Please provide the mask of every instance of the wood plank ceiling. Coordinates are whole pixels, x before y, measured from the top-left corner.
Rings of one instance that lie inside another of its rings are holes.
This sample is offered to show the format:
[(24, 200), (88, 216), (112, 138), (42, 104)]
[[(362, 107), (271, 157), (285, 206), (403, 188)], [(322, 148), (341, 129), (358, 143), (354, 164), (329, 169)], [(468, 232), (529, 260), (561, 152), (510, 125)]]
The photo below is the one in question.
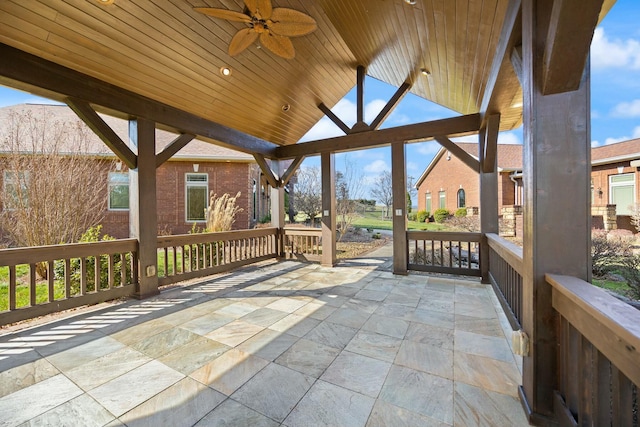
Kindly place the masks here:
[[(405, 81), (412, 82), (411, 92), (463, 114), (479, 112), (509, 0), (417, 0), (415, 6), (399, 0), (273, 0), (274, 7), (289, 7), (310, 15), (318, 22), (318, 29), (311, 34), (292, 39), (297, 54), (293, 60), (282, 59), (255, 45), (235, 57), (228, 56), (227, 49), (232, 36), (245, 25), (217, 19), (196, 12), (192, 8), (205, 6), (243, 11), (243, 0), (115, 0), (113, 4), (103, 5), (97, 0), (2, 0), (0, 4), (0, 42), (17, 48), (161, 102), (280, 145), (294, 144), (323, 116), (317, 104), (333, 106), (356, 84), (356, 65), (365, 65), (369, 75), (397, 87)], [(493, 107), (502, 114), (502, 129), (511, 129), (521, 122), (521, 89), (511, 68), (495, 86), (502, 89), (501, 105)], [(232, 75), (224, 78), (218, 70), (224, 66), (232, 68)], [(424, 68), (431, 73), (428, 77), (419, 72)], [(290, 106), (289, 111), (282, 111), (285, 104)]]

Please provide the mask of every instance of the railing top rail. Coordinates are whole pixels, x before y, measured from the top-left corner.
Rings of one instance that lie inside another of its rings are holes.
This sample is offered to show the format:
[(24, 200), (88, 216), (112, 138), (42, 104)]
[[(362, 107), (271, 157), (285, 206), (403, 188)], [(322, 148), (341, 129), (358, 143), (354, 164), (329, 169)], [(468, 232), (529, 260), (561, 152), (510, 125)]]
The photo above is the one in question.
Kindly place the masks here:
[(483, 234), (478, 232), (460, 232), (438, 231), (407, 230), (407, 238), (415, 240), (457, 241), (480, 242), (482, 238)]
[(268, 236), (276, 234), (278, 229), (274, 227), (265, 228), (246, 230), (240, 230), (220, 232), (189, 234), (165, 236), (158, 236), (157, 243), (159, 248), (184, 245), (193, 244), (242, 239), (247, 238)]
[(284, 234), (294, 236), (294, 235), (311, 236), (320, 236), (322, 235), (322, 231), (321, 229), (313, 228), (284, 228)]
[(499, 255), (521, 275), (523, 275), (523, 249), (515, 244), (501, 237), (494, 233), (487, 233), (486, 236), (489, 247), (495, 251)]
[(0, 250), (0, 266), (9, 266), (23, 264), (30, 264), (63, 259), (87, 257), (100, 255), (138, 251), (137, 250), (138, 243), (137, 239), (120, 239), (118, 240), (84, 243), (17, 248), (4, 249)]
[(634, 383), (640, 385), (640, 366), (637, 362), (640, 358), (640, 311), (610, 295), (601, 289), (575, 277), (547, 274), (545, 279), (559, 295), (554, 295), (553, 302), (554, 308), (564, 317), (602, 353), (628, 377)]

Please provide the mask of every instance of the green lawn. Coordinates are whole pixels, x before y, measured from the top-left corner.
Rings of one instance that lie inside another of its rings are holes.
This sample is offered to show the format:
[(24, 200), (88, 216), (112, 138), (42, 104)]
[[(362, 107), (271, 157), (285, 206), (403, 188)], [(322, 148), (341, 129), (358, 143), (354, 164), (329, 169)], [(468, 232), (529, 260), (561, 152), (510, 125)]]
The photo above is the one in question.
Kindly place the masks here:
[(627, 283), (618, 281), (606, 280), (593, 279), (592, 284), (598, 287), (612, 291), (625, 296), (629, 296), (631, 290)]
[[(359, 217), (354, 220), (352, 224), (354, 227), (378, 229), (383, 230), (392, 230), (392, 220), (384, 220), (377, 218)], [(444, 225), (435, 223), (421, 223), (414, 221), (408, 221), (407, 226), (408, 230), (418, 230), (439, 231), (447, 229)]]

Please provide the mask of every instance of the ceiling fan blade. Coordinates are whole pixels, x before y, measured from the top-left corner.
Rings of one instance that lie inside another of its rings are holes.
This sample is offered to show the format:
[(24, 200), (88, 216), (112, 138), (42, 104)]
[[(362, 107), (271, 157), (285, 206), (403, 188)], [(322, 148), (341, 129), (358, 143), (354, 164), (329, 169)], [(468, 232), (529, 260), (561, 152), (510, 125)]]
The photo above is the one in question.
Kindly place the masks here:
[(316, 30), (317, 28), (317, 23), (312, 17), (299, 11), (287, 8), (278, 8), (274, 9), (269, 23), (268, 24), (269, 28), (274, 34), (282, 36), (291, 37), (306, 35)]
[(265, 47), (275, 54), (283, 58), (288, 59), (293, 59), (295, 56), (295, 50), (291, 41), (289, 38), (269, 33), (270, 32), (263, 32), (260, 36), (260, 43)]
[(271, 18), (272, 12), (272, 7), (271, 0), (245, 0), (245, 4), (250, 12), (252, 16), (256, 16), (258, 19), (262, 19), (266, 20)]
[(235, 56), (244, 50), (257, 40), (258, 34), (253, 29), (249, 28), (245, 28), (237, 32), (232, 39), (229, 45), (229, 49), (228, 51), (231, 56)]
[(193, 9), (196, 11), (216, 18), (237, 22), (250, 23), (252, 18), (244, 14), (239, 12), (228, 10), (223, 9), (211, 8), (198, 7)]

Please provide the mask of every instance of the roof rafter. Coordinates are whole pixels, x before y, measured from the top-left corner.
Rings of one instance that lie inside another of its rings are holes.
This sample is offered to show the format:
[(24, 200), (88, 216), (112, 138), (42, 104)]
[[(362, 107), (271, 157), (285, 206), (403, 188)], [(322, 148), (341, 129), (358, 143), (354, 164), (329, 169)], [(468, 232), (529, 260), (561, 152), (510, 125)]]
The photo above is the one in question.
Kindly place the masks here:
[(455, 156), (469, 167), (475, 171), (480, 173), (480, 162), (457, 145), (446, 136), (435, 136), (434, 139)]
[(182, 134), (177, 137), (161, 152), (156, 155), (156, 167), (158, 167), (167, 161), (191, 141), (196, 137), (191, 134)]

